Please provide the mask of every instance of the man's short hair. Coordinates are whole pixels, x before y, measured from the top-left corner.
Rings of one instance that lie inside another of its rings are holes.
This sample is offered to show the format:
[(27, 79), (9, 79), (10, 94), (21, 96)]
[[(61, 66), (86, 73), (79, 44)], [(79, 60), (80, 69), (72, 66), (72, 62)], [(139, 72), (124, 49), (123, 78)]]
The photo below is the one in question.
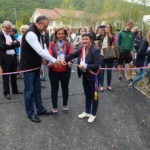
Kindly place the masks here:
[(45, 20), (49, 21), (49, 19), (45, 16), (39, 16), (37, 17), (35, 22), (38, 23), (45, 21)]
[(128, 21), (126, 25), (128, 26), (129, 25), (133, 25), (135, 24), (131, 21)]
[(8, 26), (6, 25), (11, 26), (12, 26), (12, 23), (10, 21), (6, 20), (4, 22), (3, 20), (2, 26)]

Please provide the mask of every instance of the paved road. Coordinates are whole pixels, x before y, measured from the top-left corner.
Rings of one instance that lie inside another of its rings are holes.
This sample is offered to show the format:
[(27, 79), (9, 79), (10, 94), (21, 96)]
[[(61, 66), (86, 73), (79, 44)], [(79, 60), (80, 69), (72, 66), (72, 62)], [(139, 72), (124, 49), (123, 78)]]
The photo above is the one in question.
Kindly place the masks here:
[[(121, 82), (117, 81), (117, 75), (115, 71), (113, 75), (114, 79), (112, 86), (115, 88), (113, 93), (106, 91), (103, 93), (99, 93), (100, 101), (97, 118), (95, 122), (91, 124), (88, 123), (86, 119), (80, 120), (76, 116), (84, 110), (84, 96), (82, 93), (83, 89), (82, 88), (81, 79), (77, 79), (76, 73), (72, 74), (70, 85), (70, 95), (69, 99), (70, 113), (66, 115), (61, 112), (62, 106), (62, 102), (61, 91), (59, 94), (59, 115), (56, 117), (52, 116), (46, 117), (41, 117), (42, 123), (39, 124), (33, 123), (27, 119), (25, 114), (23, 102), (23, 96), (18, 96), (12, 95), (13, 99), (12, 101), (5, 100), (2, 94), (2, 86), (0, 83), (0, 150), (150, 150), (150, 100), (136, 90), (127, 88), (127, 84), (125, 80)], [(42, 95), (45, 106), (49, 109), (51, 108), (50, 89), (50, 85), (48, 79), (47, 82), (42, 82), (42, 85), (47, 87), (42, 90)], [(22, 80), (17, 81), (21, 90), (23, 90), (23, 84)]]

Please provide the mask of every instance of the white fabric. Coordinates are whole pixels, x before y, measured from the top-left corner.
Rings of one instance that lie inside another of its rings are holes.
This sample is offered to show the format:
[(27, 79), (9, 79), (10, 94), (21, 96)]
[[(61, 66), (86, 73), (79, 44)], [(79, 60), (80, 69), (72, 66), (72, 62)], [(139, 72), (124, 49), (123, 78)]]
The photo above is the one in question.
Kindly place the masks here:
[[(6, 40), (6, 44), (11, 44), (13, 42), (11, 37), (10, 34), (6, 34), (5, 31), (2, 30), (3, 33)], [(15, 50), (13, 49), (8, 49), (10, 50), (6, 50), (6, 54), (9, 55), (15, 55)]]
[(85, 59), (86, 59), (85, 52), (85, 47), (81, 50), (83, 51), (82, 55), (83, 54), (81, 58), (80, 66), (81, 64), (84, 68), (83, 70), (84, 72), (87, 68), (87, 65)]
[(41, 44), (39, 43), (38, 38), (36, 34), (33, 32), (31, 31), (27, 33), (25, 38), (29, 45), (43, 58), (48, 61), (52, 63), (55, 63), (56, 61), (56, 59), (50, 55), (45, 45), (44, 44), (44, 49), (43, 49)]
[(105, 37), (102, 44), (101, 55), (104, 55), (103, 49), (108, 47), (108, 39), (109, 38)]

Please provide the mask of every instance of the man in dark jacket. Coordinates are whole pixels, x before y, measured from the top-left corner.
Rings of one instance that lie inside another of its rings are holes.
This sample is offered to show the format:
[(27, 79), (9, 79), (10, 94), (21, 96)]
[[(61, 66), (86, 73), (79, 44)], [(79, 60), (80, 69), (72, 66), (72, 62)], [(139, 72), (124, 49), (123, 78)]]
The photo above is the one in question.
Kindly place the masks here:
[[(20, 46), (19, 42), (15, 40), (13, 36), (10, 34), (12, 25), (12, 23), (8, 21), (4, 21), (2, 25), (2, 31), (0, 33), (0, 59), (3, 72), (4, 73), (13, 72), (17, 71), (17, 62), (15, 48), (18, 48)], [(11, 98), (10, 94), (9, 81), (9, 76), (11, 77), (11, 79), (12, 93), (16, 94), (20, 94), (22, 93), (18, 91), (17, 85), (17, 81), (16, 74), (11, 74), (13, 75), (5, 75), (3, 77), (3, 92), (6, 99), (10, 100)]]

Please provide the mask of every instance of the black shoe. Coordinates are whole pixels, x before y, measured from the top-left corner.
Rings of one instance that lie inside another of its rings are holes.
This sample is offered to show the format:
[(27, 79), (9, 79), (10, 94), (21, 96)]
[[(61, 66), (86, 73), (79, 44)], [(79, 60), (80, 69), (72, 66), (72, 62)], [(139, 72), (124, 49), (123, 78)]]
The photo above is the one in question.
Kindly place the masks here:
[(133, 79), (128, 79), (127, 82), (129, 83), (133, 81)]
[(121, 81), (122, 79), (122, 77), (119, 77), (118, 80)]
[(14, 91), (11, 93), (16, 94), (23, 94), (23, 92), (19, 91)]
[(7, 100), (11, 100), (11, 98), (10, 94), (6, 94), (4, 95)]
[(38, 116), (43, 115), (47, 116), (52, 114), (53, 113), (47, 110), (46, 110), (43, 112), (37, 113)]
[(41, 121), (38, 116), (34, 115), (31, 117), (28, 118), (33, 122), (37, 122), (36, 123), (42, 122)]

